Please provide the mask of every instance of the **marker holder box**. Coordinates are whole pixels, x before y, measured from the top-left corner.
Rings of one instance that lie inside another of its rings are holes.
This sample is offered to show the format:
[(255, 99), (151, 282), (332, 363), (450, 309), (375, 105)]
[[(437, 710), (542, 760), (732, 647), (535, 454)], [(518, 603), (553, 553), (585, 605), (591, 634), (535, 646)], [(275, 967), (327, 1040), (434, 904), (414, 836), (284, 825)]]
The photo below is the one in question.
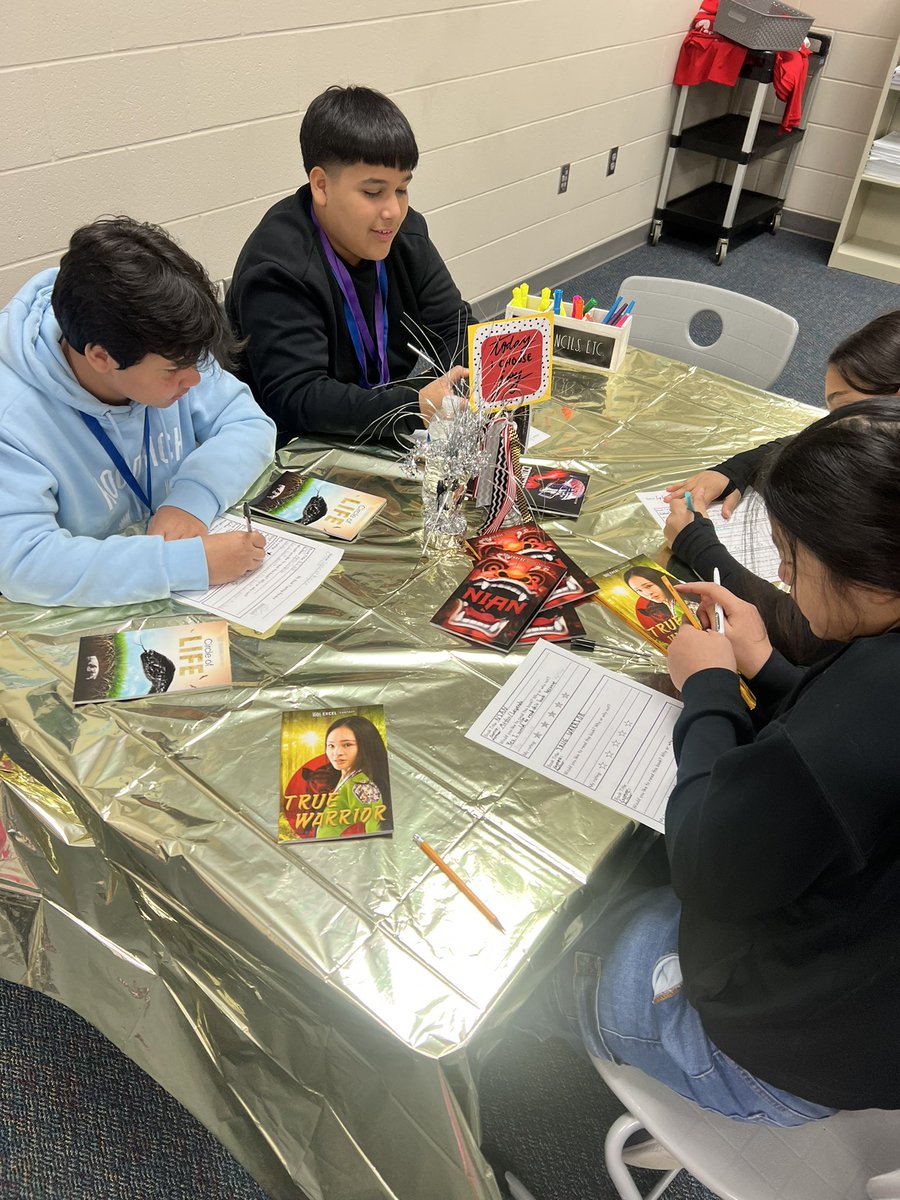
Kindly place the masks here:
[[(615, 373), (621, 365), (628, 345), (632, 318), (630, 313), (621, 327), (601, 324), (608, 310), (594, 308), (583, 319), (572, 319), (570, 304), (563, 303), (561, 313), (553, 315), (553, 362), (570, 364), (585, 370)], [(540, 298), (529, 294), (527, 307), (507, 305), (505, 317), (534, 315), (540, 311)]]

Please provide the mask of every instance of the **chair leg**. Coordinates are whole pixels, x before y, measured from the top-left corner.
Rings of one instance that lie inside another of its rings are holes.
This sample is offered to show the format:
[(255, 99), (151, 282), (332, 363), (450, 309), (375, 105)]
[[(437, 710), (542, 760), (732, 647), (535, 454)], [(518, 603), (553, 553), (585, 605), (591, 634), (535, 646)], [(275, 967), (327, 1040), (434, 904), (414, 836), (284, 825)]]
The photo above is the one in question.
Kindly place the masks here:
[(537, 1200), (512, 1173), (508, 1171), (505, 1174), (505, 1178), (510, 1190), (510, 1193), (514, 1200)]
[(627, 1141), (633, 1134), (644, 1130), (642, 1123), (631, 1114), (626, 1112), (611, 1127), (606, 1136), (604, 1149), (606, 1166), (609, 1176), (622, 1200), (659, 1200), (675, 1177), (680, 1173), (680, 1169), (666, 1172), (658, 1183), (644, 1198), (639, 1191), (623, 1158), (623, 1150)]

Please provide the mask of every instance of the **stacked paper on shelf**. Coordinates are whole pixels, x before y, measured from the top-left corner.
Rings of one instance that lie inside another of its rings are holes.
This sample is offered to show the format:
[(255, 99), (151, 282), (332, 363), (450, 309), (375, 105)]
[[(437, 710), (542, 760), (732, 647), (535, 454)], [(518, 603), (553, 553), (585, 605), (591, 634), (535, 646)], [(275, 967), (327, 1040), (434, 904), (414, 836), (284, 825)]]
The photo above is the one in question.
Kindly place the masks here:
[(900, 132), (893, 131), (874, 141), (866, 167), (865, 172), (866, 176), (873, 176), (893, 182), (900, 183)]

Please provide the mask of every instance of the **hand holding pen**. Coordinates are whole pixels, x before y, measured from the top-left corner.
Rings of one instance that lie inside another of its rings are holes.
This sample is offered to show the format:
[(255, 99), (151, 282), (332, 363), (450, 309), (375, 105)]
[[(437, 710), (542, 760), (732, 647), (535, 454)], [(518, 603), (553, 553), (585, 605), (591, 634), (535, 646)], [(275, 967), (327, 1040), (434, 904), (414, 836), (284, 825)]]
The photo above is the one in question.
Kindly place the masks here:
[(722, 634), (732, 648), (737, 669), (741, 675), (752, 681), (773, 652), (763, 621), (756, 607), (740, 599), (719, 583), (702, 581), (677, 584), (674, 589), (679, 594), (683, 592), (701, 597), (700, 619), (706, 630), (716, 630), (716, 607), (720, 608), (722, 615)]

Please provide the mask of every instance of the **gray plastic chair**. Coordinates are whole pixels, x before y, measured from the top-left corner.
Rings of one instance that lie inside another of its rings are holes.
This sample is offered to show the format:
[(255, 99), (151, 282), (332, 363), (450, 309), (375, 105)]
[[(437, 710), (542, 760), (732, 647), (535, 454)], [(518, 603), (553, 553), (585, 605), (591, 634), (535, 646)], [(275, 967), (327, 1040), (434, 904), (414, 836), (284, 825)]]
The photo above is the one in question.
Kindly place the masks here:
[[(623, 281), (619, 290), (625, 300), (635, 300), (629, 344), (719, 373), (741, 382), (765, 389), (770, 388), (785, 367), (797, 338), (799, 326), (793, 317), (763, 302), (726, 289), (684, 280), (633, 275)], [(717, 314), (722, 322), (722, 334), (710, 345), (700, 345), (690, 336), (690, 325), (696, 315), (708, 311)]]
[(679, 1172), (668, 1171), (645, 1198), (637, 1188), (623, 1159), (624, 1142), (634, 1133), (645, 1129), (683, 1168), (723, 1200), (883, 1200), (891, 1200), (898, 1195), (896, 1171), (900, 1162), (900, 1111), (869, 1110), (841, 1112), (830, 1118), (787, 1129), (759, 1126), (708, 1113), (637, 1069), (594, 1059), (594, 1064), (603, 1079), (629, 1110), (609, 1129), (605, 1145), (606, 1167), (622, 1200), (657, 1200)]

